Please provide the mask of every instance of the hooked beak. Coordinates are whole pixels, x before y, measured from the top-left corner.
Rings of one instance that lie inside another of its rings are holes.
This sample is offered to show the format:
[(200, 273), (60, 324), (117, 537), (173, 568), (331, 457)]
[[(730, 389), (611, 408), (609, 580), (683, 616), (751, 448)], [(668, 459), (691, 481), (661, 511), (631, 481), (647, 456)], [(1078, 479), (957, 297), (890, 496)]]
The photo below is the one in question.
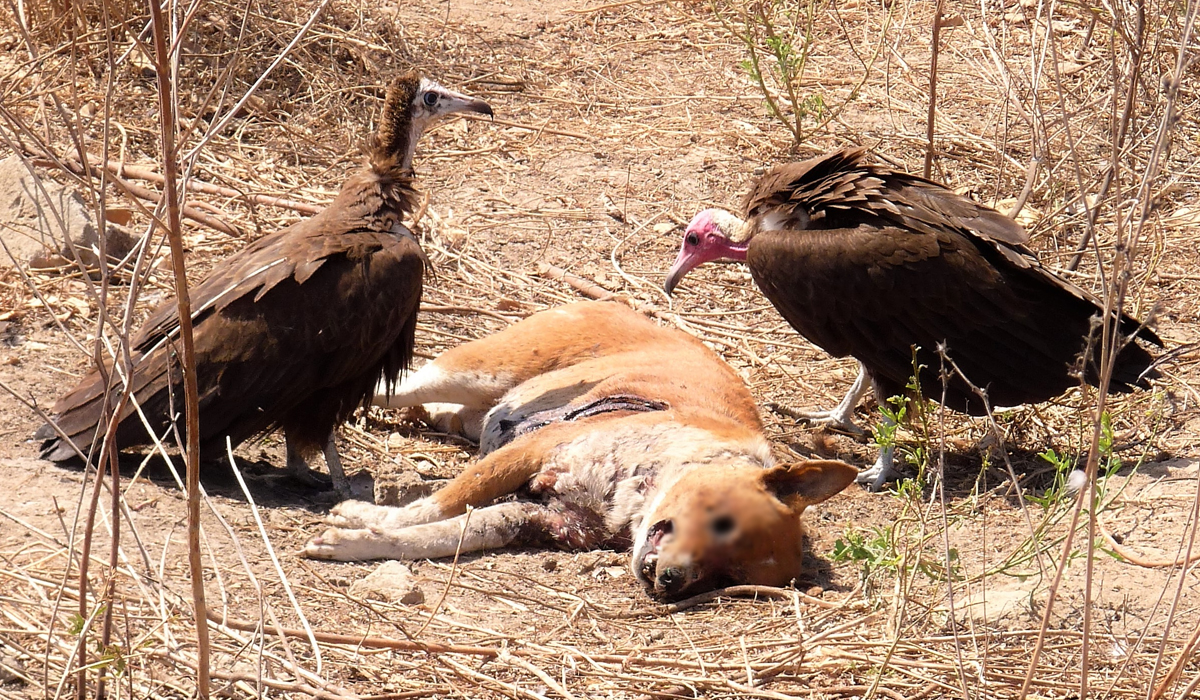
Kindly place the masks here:
[(482, 100), (470, 97), (461, 93), (447, 90), (447, 96), (443, 103), (442, 113), (447, 114), (463, 112), (472, 112), (484, 115), (490, 118), (494, 118), (494, 113), (489, 104)]
[(668, 272), (664, 284), (664, 289), (668, 295), (672, 295), (675, 288), (685, 275), (698, 264), (686, 249), (681, 249), (674, 263)]

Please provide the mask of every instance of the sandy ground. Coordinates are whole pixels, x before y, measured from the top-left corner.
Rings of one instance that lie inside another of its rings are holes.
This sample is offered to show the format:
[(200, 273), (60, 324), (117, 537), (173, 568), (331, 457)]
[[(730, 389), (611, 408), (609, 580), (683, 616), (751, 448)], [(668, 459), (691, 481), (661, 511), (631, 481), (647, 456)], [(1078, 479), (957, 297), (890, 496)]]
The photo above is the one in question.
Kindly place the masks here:
[[(232, 695), (253, 695), (260, 660), (267, 675), (294, 684), (267, 693), (416, 697), (835, 697), (875, 693), (910, 698), (970, 693), (972, 697), (1015, 697), (1031, 655), (1071, 512), (1066, 502), (1021, 505), (1007, 478), (1006, 454), (1027, 493), (1040, 497), (1054, 479), (1042, 451), (1079, 455), (1090, 432), (1078, 395), (1000, 415), (1005, 450), (999, 450), (984, 421), (951, 416), (944, 427), (902, 433), (907, 448), (945, 446), (946, 506), (935, 492), (871, 495), (854, 486), (811, 512), (810, 576), (797, 587), (806, 597), (720, 599), (673, 613), (647, 599), (630, 576), (625, 552), (504, 552), (410, 565), (425, 602), (408, 606), (351, 595), (349, 588), (377, 565), (311, 562), (295, 554), (318, 531), (332, 497), (287, 478), (278, 436), (237, 449), (251, 501), (225, 464), (206, 466), (204, 519), (207, 596), (217, 613), (322, 631), (525, 651), (513, 659), (322, 644), (319, 655), (304, 639), (258, 643), (252, 631), (216, 630), (217, 668), (240, 676), (220, 681)], [(417, 156), (420, 185), (431, 201), (418, 230), (439, 274), (429, 286), (417, 344), (424, 358), (546, 306), (581, 298), (573, 288), (537, 273), (547, 263), (584, 277), (701, 335), (740, 371), (759, 399), (812, 408), (834, 405), (855, 375), (854, 362), (830, 358), (791, 331), (737, 266), (710, 266), (691, 275), (672, 301), (658, 290), (688, 218), (706, 205), (734, 205), (746, 183), (765, 165), (788, 156), (788, 140), (739, 66), (743, 53), (705, 4), (468, 1), (425, 5), (335, 6), (297, 58), (262, 88), (260, 104), (231, 135), (214, 140), (198, 178), (313, 202), (326, 202), (356, 161), (356, 144), (371, 126), (383, 74), (409, 61), (494, 105), (497, 122), (455, 121), (432, 132)], [(87, 298), (80, 279), (34, 278), (51, 307), (40, 306), (19, 275), (3, 271), (0, 293), (0, 447), (0, 555), (0, 693), (27, 698), (55, 692), (70, 634), (79, 532), (91, 490), (82, 473), (41, 462), (31, 436), (41, 421), (25, 402), (46, 408), (90, 366), (67, 335), (83, 342), (94, 329), (95, 306), (67, 314), (69, 298)], [(1149, 564), (1173, 560), (1187, 545), (1200, 456), (1196, 360), (1183, 354), (1154, 388), (1112, 403), (1116, 453), (1093, 558), (1090, 662), (1094, 686), (1120, 696), (1144, 693), (1161, 647), (1160, 680), (1200, 621), (1197, 574)], [(193, 629), (189, 626), (184, 497), (159, 459), (142, 466), (133, 455), (126, 461), (117, 641), (133, 694), (189, 695)], [(1015, 136), (1001, 157), (995, 145), (1004, 129), (993, 75), (980, 67), (980, 19), (965, 9), (944, 53), (943, 130), (935, 177), (985, 201), (1017, 196), (1028, 145)], [(803, 146), (802, 153), (858, 142), (907, 169), (920, 170), (930, 6), (915, 2), (895, 17), (893, 45), (854, 102)], [(1168, 166), (1179, 171), (1131, 303), (1138, 314), (1158, 306), (1158, 330), (1171, 348), (1197, 341), (1196, 235), (1170, 218), (1195, 200), (1194, 139), (1177, 147)], [(372, 411), (340, 435), (343, 458), (364, 487), (405, 474), (435, 486), (472, 458), (472, 448), (383, 411)], [(1078, 688), (1088, 535), (1081, 530), (1059, 589), (1033, 693), (1066, 698)], [(764, 412), (781, 458), (832, 456), (867, 465), (875, 447)], [(836, 22), (822, 14), (808, 88), (836, 105), (859, 81)], [(129, 125), (128, 160), (155, 163), (151, 83), (123, 73), (113, 110)], [(1052, 266), (1064, 265), (1079, 229), (1059, 208), (1054, 187), (1041, 182), (1030, 199), (1035, 246)], [(297, 219), (297, 212), (198, 195), (252, 238)], [(189, 261), (197, 275), (245, 242), (195, 225), (188, 227)], [(216, 6), (197, 17), (196, 70), (212, 82), (204, 53), (235, 14)], [(839, 17), (861, 50), (880, 21), (876, 6), (849, 2)], [(93, 591), (106, 580), (110, 521), (104, 494), (92, 550)], [(140, 313), (163, 297), (170, 277), (163, 271), (138, 306)], [(1017, 64), (1029, 45), (1016, 26), (1003, 47)], [(91, 78), (81, 80), (81, 103), (104, 95)], [(281, 49), (258, 32), (250, 37), (263, 52)], [(1093, 259), (1075, 281), (1095, 284)], [(290, 38), (297, 24), (279, 21), (272, 30)], [(1192, 661), (1181, 668), (1185, 684), (1199, 672)], [(839, 561), (839, 542), (860, 545)]]

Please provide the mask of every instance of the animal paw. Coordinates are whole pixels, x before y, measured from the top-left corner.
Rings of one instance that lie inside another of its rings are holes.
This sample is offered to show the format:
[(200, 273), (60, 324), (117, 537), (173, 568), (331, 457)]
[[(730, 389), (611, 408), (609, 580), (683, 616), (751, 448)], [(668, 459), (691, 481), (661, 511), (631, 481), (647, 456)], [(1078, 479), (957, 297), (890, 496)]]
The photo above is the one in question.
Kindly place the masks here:
[(305, 546), (302, 553), (309, 558), (343, 561), (358, 561), (379, 558), (384, 555), (380, 550), (380, 542), (378, 533), (369, 529), (328, 528), (322, 535), (310, 540)]
[(326, 519), (326, 523), (332, 527), (337, 528), (350, 529), (365, 528), (377, 523), (387, 514), (387, 508), (362, 501), (348, 500), (340, 503), (332, 508)]

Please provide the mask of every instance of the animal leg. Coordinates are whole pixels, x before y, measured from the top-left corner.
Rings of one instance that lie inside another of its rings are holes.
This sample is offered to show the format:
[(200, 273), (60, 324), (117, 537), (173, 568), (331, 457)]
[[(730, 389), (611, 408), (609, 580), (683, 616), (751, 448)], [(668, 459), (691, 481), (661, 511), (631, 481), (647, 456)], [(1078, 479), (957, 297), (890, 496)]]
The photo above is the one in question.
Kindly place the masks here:
[(419, 419), (434, 429), (440, 432), (462, 436), (476, 443), (480, 440), (483, 422), (488, 410), (467, 407), (460, 404), (444, 403), (431, 403), (424, 404), (417, 410)]
[(331, 433), (323, 449), (325, 461), (334, 489), (340, 497), (347, 498), (351, 496), (351, 490), (349, 481), (345, 475), (337, 449), (334, 432)]
[(894, 446), (890, 446), (881, 449), (880, 453), (875, 463), (870, 467), (860, 472), (855, 479), (856, 483), (866, 484), (867, 490), (873, 492), (880, 492), (888, 482), (897, 480), (903, 476), (894, 466)]
[(509, 502), (478, 509), (446, 520), (397, 528), (385, 526), (362, 528), (331, 528), (305, 545), (304, 554), (312, 558), (348, 561), (375, 559), (421, 559), (453, 556), (457, 552), (466, 553), (501, 548), (518, 541), (522, 543), (541, 538), (543, 528), (541, 522), (552, 514), (545, 505), (526, 502)]
[(853, 414), (859, 402), (870, 388), (866, 371), (860, 362), (859, 373), (848, 392), (835, 409), (820, 411), (802, 411), (772, 402), (767, 404), (768, 408), (778, 413), (817, 425), (823, 425), (855, 435), (865, 434), (865, 430), (853, 421)]
[[(876, 461), (873, 465), (857, 475), (855, 481), (861, 484), (867, 484), (867, 489), (872, 492), (879, 492), (886, 483), (899, 479), (902, 475), (894, 466), (895, 445), (893, 444), (882, 448)], [(889, 415), (885, 414), (881, 422), (887, 427), (896, 426), (895, 422)]]
[[(312, 470), (304, 456), (303, 450), (296, 444), (295, 440), (285, 433), (287, 468), (295, 479), (310, 486), (323, 489), (328, 489), (330, 485), (330, 480)], [(340, 473), (340, 461), (338, 467)]]
[(446, 486), (430, 496), (401, 507), (383, 506), (352, 500), (344, 501), (333, 508), (326, 522), (331, 526), (340, 529), (374, 529), (393, 532), (410, 526), (444, 520), (464, 513), (468, 507), (482, 507), (500, 497), (514, 492), (526, 484), (540, 469), (542, 452), (525, 440), (512, 443), (487, 455), (469, 466)]
[[(377, 385), (373, 405), (389, 408), (411, 407), (433, 402), (460, 404), (469, 408), (484, 409), (490, 408), (505, 393), (519, 382), (514, 375), (504, 372), (474, 368), (455, 361), (456, 357), (451, 350), (409, 375), (389, 394), (383, 381)], [(483, 341), (476, 341), (460, 348), (468, 348)]]

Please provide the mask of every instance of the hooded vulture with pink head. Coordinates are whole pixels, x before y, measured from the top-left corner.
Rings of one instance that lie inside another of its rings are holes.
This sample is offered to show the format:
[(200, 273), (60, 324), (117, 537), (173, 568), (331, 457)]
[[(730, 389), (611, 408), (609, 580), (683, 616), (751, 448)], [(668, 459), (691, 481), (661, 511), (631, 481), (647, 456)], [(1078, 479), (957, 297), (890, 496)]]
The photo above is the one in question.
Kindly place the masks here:
[[(680, 253), (665, 281), (669, 293), (689, 270), (711, 260), (744, 260), (760, 289), (795, 330), (831, 355), (856, 357), (862, 369), (853, 389), (835, 410), (801, 416), (849, 429), (856, 429), (850, 417), (869, 383), (879, 401), (904, 392), (913, 372), (915, 350), (922, 394), (958, 411), (979, 416), (985, 404), (965, 381), (953, 373), (942, 386), (940, 346), (974, 386), (985, 389), (992, 407), (1044, 402), (1079, 384), (1079, 376), (1094, 386), (1099, 381), (1098, 352), (1079, 365), (1093, 333), (1093, 320), (1104, 313), (1100, 299), (1045, 269), (1026, 245), (1029, 236), (1015, 221), (933, 182), (864, 161), (865, 149), (851, 147), (805, 161), (776, 166), (754, 183), (743, 201), (744, 220), (719, 208), (702, 211), (689, 223)], [(1163, 346), (1157, 335), (1134, 318), (1120, 314), (1119, 331), (1132, 339), (1118, 353), (1109, 391), (1127, 392), (1157, 376), (1151, 355), (1131, 338)], [(891, 449), (884, 450), (875, 466), (859, 475), (876, 489), (893, 476)]]

